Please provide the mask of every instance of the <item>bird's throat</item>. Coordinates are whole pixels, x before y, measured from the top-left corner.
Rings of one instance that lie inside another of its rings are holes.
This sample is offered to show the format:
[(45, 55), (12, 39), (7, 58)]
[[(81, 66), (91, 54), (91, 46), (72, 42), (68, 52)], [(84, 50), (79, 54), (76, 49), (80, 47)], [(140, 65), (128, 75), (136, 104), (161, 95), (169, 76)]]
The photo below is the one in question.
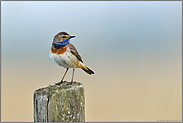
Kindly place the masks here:
[(59, 49), (64, 47), (66, 45), (59, 45), (54, 43), (53, 45), (55, 49)]
[(70, 43), (70, 41), (69, 43), (70, 39), (65, 39), (64, 42), (56, 42), (53, 44), (54, 48), (58, 49), (62, 48), (66, 45)]

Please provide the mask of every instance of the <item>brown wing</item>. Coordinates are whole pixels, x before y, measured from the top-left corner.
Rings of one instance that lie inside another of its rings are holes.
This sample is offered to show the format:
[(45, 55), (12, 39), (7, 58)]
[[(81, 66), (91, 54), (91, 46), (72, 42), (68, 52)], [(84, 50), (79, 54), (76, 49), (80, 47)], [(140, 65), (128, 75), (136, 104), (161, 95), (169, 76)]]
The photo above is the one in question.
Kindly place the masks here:
[(70, 48), (71, 53), (74, 55), (83, 63), (81, 56), (79, 54), (74, 46), (70, 43), (66, 45)]

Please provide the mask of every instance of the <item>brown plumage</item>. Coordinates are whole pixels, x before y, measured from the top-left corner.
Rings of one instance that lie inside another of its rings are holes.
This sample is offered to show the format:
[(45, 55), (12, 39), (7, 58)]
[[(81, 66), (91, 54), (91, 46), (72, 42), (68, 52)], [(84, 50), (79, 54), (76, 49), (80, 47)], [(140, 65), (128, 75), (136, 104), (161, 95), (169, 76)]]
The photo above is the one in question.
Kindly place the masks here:
[(65, 46), (68, 46), (70, 49), (71, 53), (77, 57), (81, 62), (83, 62), (81, 57), (74, 46), (70, 43)]
[(77, 67), (81, 68), (87, 73), (91, 75), (92, 74), (94, 74), (94, 72), (86, 66), (84, 65), (81, 57), (74, 46), (70, 43), (66, 45), (66, 46), (70, 48), (71, 53), (77, 57), (80, 62), (78, 62), (78, 66)]

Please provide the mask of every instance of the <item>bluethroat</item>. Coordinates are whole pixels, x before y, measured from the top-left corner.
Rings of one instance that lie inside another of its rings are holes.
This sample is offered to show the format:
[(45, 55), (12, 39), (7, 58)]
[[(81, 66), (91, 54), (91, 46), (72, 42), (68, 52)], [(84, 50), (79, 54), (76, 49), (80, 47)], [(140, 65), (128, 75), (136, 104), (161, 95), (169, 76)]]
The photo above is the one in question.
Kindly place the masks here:
[(89, 75), (94, 74), (94, 72), (84, 64), (82, 59), (81, 57), (74, 46), (70, 43), (70, 39), (76, 37), (74, 36), (70, 36), (68, 33), (64, 32), (59, 32), (56, 36), (55, 34), (53, 41), (51, 49), (51, 56), (57, 64), (65, 68), (66, 68), (66, 70), (60, 82), (56, 84), (58, 84), (59, 85), (64, 82), (64, 78), (69, 68), (71, 68), (73, 69), (72, 78), (70, 84), (72, 84), (74, 75), (75, 68), (80, 68), (84, 70), (85, 72), (89, 74)]

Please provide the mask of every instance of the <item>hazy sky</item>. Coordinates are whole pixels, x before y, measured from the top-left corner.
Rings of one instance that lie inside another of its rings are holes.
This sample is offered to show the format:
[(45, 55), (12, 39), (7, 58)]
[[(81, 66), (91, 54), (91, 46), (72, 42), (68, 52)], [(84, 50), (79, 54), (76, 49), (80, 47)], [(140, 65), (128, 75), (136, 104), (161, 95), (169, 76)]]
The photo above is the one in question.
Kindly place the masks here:
[[(44, 87), (60, 80), (65, 70), (57, 65), (49, 57), (51, 45), (54, 35), (61, 31), (65, 31), (72, 35), (77, 36), (70, 41), (75, 46), (82, 57), (85, 64), (97, 74), (91, 76), (87, 75), (81, 70), (77, 69), (74, 80), (82, 82), (85, 86), (86, 104), (86, 121), (104, 121), (108, 122), (117, 121), (148, 121), (167, 120), (167, 118), (174, 120), (181, 120), (182, 112), (181, 108), (182, 58), (181, 48), (182, 44), (182, 1), (74, 1), (30, 1), (2, 1), (1, 6), (1, 63), (2, 105), (2, 121), (33, 121), (33, 92), (38, 88)], [(71, 78), (71, 70), (66, 77), (69, 82)], [(15, 102), (8, 102), (13, 95)]]

